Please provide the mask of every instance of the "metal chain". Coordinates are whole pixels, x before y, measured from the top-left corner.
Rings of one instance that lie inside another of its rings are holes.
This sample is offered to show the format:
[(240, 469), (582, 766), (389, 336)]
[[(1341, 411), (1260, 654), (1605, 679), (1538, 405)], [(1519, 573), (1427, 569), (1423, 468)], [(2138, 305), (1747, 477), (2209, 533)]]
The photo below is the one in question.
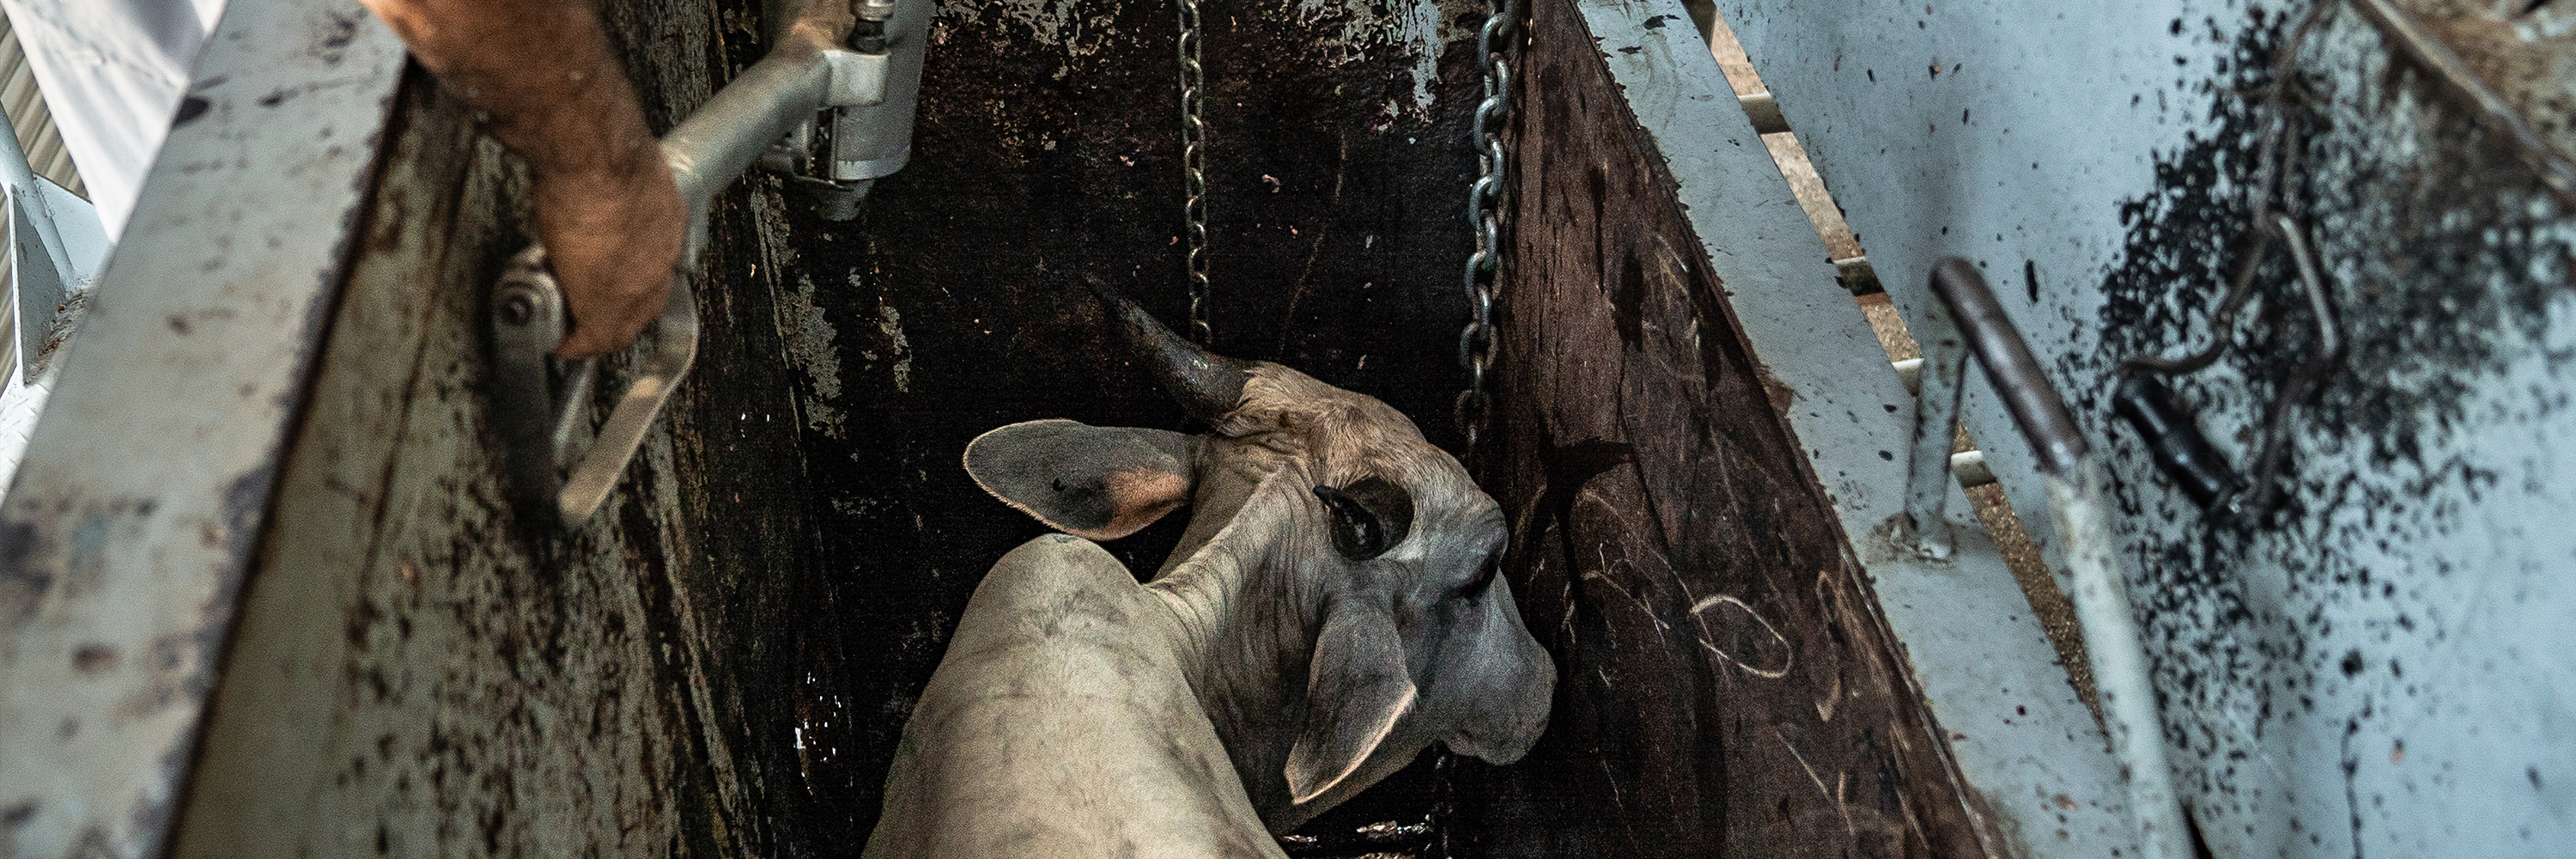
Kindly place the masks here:
[(1472, 466), (1491, 405), (1488, 378), (1496, 348), (1492, 319), (1494, 286), (1502, 281), (1501, 223), (1504, 209), (1506, 156), (1503, 127), (1511, 108), (1512, 80), (1509, 53), (1520, 0), (1501, 0), (1500, 8), (1492, 9), (1479, 34), (1477, 55), (1483, 58), (1483, 97), (1473, 115), (1469, 142), (1477, 149), (1480, 168), (1468, 191), (1467, 219), (1477, 243), (1464, 268), (1462, 281), (1472, 305), (1473, 317), (1460, 334), (1458, 359), (1468, 374), (1468, 386), (1457, 399), (1456, 418), (1466, 441), (1463, 459)]
[(1185, 260), (1189, 279), (1189, 337), (1201, 347), (1212, 347), (1213, 333), (1207, 317), (1209, 285), (1207, 248), (1205, 155), (1206, 127), (1204, 122), (1205, 76), (1201, 60), (1203, 33), (1197, 0), (1177, 0), (1180, 29), (1178, 44), (1182, 119), (1182, 160), (1185, 173), (1185, 231), (1187, 247)]
[[(1482, 97), (1473, 114), (1468, 142), (1478, 153), (1479, 171), (1468, 190), (1467, 219), (1476, 244), (1463, 269), (1462, 281), (1474, 314), (1459, 335), (1459, 359), (1469, 382), (1456, 401), (1456, 419), (1465, 441), (1461, 461), (1475, 471), (1483, 427), (1488, 423), (1491, 401), (1488, 379), (1497, 348), (1493, 322), (1494, 292), (1503, 275), (1503, 253), (1500, 240), (1505, 201), (1506, 149), (1502, 132), (1511, 108), (1512, 72), (1509, 53), (1519, 12), (1519, 0), (1499, 0), (1480, 29), (1477, 54), (1483, 65)], [(1443, 859), (1455, 856), (1454, 829), (1458, 814), (1455, 753), (1444, 748), (1435, 763), (1435, 799), (1429, 822), (1432, 833), (1423, 855)]]

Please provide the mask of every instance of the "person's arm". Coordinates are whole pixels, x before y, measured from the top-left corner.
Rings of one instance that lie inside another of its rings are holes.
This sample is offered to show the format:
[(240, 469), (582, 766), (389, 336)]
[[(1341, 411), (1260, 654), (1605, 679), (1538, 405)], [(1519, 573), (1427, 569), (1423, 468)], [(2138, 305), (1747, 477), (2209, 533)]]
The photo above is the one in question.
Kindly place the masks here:
[(452, 93), (488, 117), (485, 125), (500, 142), (527, 161), (532, 172), (536, 226), (572, 315), (572, 327), (556, 352), (565, 357), (589, 357), (621, 349), (662, 312), (687, 229), (687, 214), (655, 138), (646, 127), (635, 93), (612, 53), (589, 0), (362, 0), (402, 37), (413, 54)]

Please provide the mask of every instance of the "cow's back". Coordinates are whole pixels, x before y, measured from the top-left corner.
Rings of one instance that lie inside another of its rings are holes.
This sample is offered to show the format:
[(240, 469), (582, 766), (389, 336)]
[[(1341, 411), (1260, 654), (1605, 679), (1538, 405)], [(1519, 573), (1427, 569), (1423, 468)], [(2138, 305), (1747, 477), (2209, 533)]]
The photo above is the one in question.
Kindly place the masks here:
[(1283, 856), (1260, 821), (1173, 656), (1170, 615), (1113, 556), (1088, 540), (1049, 534), (1006, 554), (980, 584), (941, 663), (908, 723), (887, 783), (885, 810), (866, 852), (870, 859), (949, 856), (1140, 857)]

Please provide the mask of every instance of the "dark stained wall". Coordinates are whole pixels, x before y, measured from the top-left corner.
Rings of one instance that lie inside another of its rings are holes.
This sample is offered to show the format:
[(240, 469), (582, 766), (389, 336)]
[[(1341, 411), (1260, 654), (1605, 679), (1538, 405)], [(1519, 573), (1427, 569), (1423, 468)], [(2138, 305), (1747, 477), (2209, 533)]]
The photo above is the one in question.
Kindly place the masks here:
[(1466, 779), (1476, 855), (1547, 857), (1672, 856), (1982, 856), (1951, 771), (1864, 581), (1728, 307), (1729, 290), (1769, 286), (1717, 282), (1677, 202), (1674, 182), (1622, 99), (1571, 0), (1536, 0), (1523, 86), (1516, 242), (1511, 288), (1502, 298), (1501, 446), (1486, 468), (1487, 484), (1514, 518), (1516, 551), (1508, 574), (1534, 631), (1563, 666), (1550, 733), (1523, 763)]
[[(983, 495), (956, 465), (965, 442), (995, 425), (1043, 417), (1178, 428), (1181, 416), (1136, 378), (1101, 364), (1082, 281), (1105, 279), (1177, 323), (1182, 313), (1176, 26), (1170, 4), (1028, 3), (948, 3), (938, 11), (911, 168), (881, 182), (859, 221), (827, 224), (765, 176), (720, 198), (697, 295), (705, 326), (696, 369), (606, 511), (568, 537), (523, 525), (505, 505), (481, 351), (479, 298), (502, 259), (525, 243), (521, 178), (460, 107), (415, 73), (386, 132), (374, 200), (253, 579), (176, 843), (179, 854), (604, 855), (845, 855), (867, 836), (896, 734), (970, 590), (995, 557), (1043, 529)], [(1472, 162), (1460, 140), (1473, 82), (1462, 3), (1278, 7), (1215, 1), (1206, 5), (1215, 327), (1221, 351), (1284, 362), (1395, 404), (1446, 443), (1464, 301), (1455, 285), (1468, 237), (1459, 215)], [(760, 55), (758, 3), (635, 0), (606, 11), (659, 128)], [(1115, 547), (1143, 567), (1177, 532), (1163, 528)]]

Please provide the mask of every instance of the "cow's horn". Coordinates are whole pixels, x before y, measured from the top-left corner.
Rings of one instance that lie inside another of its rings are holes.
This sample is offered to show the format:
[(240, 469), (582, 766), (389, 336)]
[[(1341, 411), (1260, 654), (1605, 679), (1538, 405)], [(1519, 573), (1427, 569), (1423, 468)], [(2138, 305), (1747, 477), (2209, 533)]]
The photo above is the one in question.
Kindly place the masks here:
[(1158, 384), (1196, 419), (1213, 422), (1237, 408), (1253, 362), (1211, 354), (1175, 334), (1138, 306), (1095, 282), (1091, 288), (1105, 303), (1122, 340), (1127, 344), (1131, 359), (1153, 371)]

